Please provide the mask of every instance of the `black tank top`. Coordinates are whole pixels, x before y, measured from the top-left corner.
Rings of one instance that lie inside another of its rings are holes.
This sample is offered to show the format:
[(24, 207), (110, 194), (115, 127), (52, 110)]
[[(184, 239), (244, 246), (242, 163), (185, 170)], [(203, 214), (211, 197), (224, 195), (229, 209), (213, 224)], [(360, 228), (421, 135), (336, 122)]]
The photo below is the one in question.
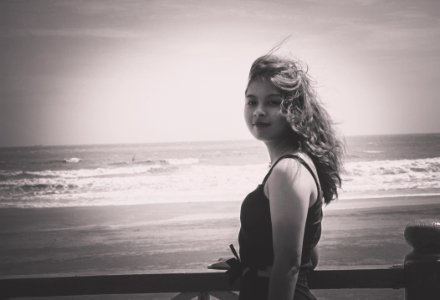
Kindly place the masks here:
[(241, 226), (239, 234), (239, 247), (241, 261), (243, 266), (255, 269), (264, 269), (273, 264), (273, 252), (272, 231), (269, 200), (264, 193), (264, 185), (274, 167), (281, 159), (290, 158), (297, 160), (311, 173), (316, 183), (318, 190), (318, 199), (308, 210), (306, 221), (302, 253), (300, 273), (313, 269), (311, 257), (312, 251), (317, 244), (321, 236), (322, 206), (322, 194), (318, 178), (313, 169), (298, 155), (289, 154), (281, 157), (274, 163), (261, 184), (245, 198), (242, 204), (240, 216)]

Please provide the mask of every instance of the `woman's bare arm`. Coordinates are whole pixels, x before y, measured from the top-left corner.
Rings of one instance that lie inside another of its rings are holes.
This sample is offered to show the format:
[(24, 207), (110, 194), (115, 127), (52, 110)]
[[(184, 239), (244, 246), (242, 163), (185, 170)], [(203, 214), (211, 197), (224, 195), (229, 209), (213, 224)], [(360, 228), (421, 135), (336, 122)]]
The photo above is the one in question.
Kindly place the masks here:
[(314, 181), (309, 172), (300, 165), (296, 160), (286, 159), (279, 162), (274, 168), (266, 184), (266, 190), (269, 200), (272, 225), (274, 256), (274, 262), (271, 273), (269, 291), (269, 300), (275, 300), (292, 299), (294, 294), (301, 261), (303, 241), (306, 220), (312, 192), (315, 185)]

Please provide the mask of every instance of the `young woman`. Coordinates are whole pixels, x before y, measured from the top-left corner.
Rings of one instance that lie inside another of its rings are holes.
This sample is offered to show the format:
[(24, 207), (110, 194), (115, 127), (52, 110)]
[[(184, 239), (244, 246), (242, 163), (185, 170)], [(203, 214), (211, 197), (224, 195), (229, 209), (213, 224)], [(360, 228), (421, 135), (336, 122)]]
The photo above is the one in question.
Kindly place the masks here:
[(337, 188), (341, 183), (340, 175), (343, 145), (336, 137), (329, 116), (318, 100), (307, 74), (296, 61), (273, 54), (268, 54), (257, 59), (252, 65), (245, 94), (245, 105), (244, 114), (247, 126), (255, 138), (265, 143), (270, 157), (271, 167), (261, 184), (244, 199), (241, 209), (241, 224), (239, 239), (242, 274), (240, 281), (240, 299), (256, 299), (285, 300), (316, 299), (309, 291), (306, 274), (316, 266), (318, 257), (316, 247), (321, 234), (322, 203), (328, 203), (337, 197)]

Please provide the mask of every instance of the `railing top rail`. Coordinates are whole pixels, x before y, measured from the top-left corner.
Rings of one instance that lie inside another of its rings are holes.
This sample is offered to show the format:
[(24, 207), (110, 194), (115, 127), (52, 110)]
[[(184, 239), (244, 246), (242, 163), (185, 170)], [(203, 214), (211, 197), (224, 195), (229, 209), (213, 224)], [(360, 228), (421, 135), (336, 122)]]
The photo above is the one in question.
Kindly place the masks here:
[[(212, 272), (188, 273), (140, 274), (90, 275), (80, 276), (52, 277), (36, 277), (6, 278), (0, 279), (0, 298), (15, 297), (50, 296), (81, 295), (110, 294), (153, 293), (193, 292), (210, 291), (223, 291), (238, 290), (238, 283), (230, 287), (227, 276), (224, 272)], [(341, 269), (331, 269), (315, 270), (309, 274), (309, 281), (311, 289), (369, 288), (404, 288), (404, 276), (402, 266), (383, 266), (381, 267), (361, 267)]]

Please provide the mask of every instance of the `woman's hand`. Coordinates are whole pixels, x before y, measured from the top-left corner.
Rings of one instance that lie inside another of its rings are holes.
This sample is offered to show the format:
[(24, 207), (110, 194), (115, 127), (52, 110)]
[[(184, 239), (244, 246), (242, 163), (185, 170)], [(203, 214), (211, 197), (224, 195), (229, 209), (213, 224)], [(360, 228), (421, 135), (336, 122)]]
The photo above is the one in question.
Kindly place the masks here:
[(208, 269), (226, 270), (228, 270), (232, 267), (231, 266), (227, 261), (234, 258), (219, 258), (218, 261), (212, 264), (208, 265)]

